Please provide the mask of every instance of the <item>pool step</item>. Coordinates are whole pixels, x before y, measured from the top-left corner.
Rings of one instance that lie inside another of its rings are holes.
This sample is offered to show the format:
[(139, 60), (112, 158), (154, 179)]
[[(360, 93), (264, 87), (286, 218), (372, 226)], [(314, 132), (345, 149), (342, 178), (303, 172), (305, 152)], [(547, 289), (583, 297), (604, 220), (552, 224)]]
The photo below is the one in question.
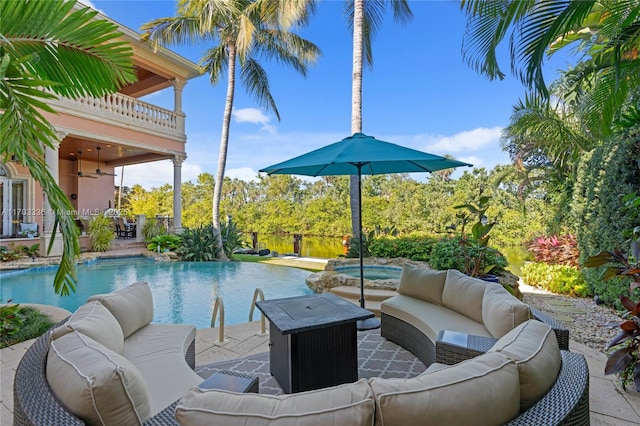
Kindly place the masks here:
[[(364, 288), (365, 300), (365, 308), (375, 313), (379, 318), (380, 314), (380, 306), (381, 302), (391, 297), (395, 296), (398, 292), (391, 290), (372, 289)], [(330, 289), (330, 292), (347, 300), (355, 304), (359, 305), (360, 293), (360, 288), (352, 286), (339, 286)]]

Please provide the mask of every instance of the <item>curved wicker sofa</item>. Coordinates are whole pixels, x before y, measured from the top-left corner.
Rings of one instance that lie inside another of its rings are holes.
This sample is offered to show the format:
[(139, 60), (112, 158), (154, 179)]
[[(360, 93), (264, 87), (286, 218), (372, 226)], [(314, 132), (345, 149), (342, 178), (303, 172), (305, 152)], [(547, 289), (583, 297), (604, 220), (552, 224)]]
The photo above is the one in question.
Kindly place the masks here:
[(404, 265), (398, 287), (398, 295), (381, 302), (381, 335), (405, 348), (417, 356), (426, 366), (436, 361), (436, 343), (440, 330), (450, 330), (468, 334), (473, 344), (470, 349), (472, 355), (481, 353), (489, 349), (493, 342), (521, 323), (532, 317), (550, 326), (555, 332), (560, 350), (568, 350), (569, 332), (558, 322), (551, 317), (522, 303), (510, 294), (499, 284), (484, 281), (470, 277), (456, 270), (440, 271)]

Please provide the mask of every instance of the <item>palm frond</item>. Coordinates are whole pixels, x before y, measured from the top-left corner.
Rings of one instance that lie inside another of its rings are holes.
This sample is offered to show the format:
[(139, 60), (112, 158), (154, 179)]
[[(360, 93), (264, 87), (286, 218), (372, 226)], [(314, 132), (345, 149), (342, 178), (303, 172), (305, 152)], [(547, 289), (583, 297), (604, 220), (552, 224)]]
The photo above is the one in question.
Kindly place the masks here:
[(547, 94), (546, 87), (542, 70), (542, 66), (547, 55), (547, 49), (560, 37), (575, 30), (589, 15), (595, 3), (595, 0), (572, 1), (568, 0), (545, 0), (536, 3), (526, 18), (521, 21), (518, 30), (517, 36), (512, 38), (511, 46), (512, 70), (526, 84), (530, 87), (534, 87), (542, 93)]
[(197, 17), (191, 16), (177, 16), (179, 17), (162, 18), (151, 21), (141, 26), (141, 31), (145, 31), (141, 35), (141, 40), (145, 42), (149, 42), (157, 48), (158, 45), (165, 45), (194, 44), (199, 42), (203, 39), (215, 39), (216, 32), (203, 32), (200, 26), (200, 21)]
[(506, 36), (509, 28), (522, 19), (535, 4), (534, 0), (512, 2), (508, 0), (463, 0), (460, 6), (467, 16), (466, 30), (463, 38), (462, 53), (464, 59), (473, 70), (486, 76), (491, 80), (498, 78), (503, 79), (505, 75), (501, 70), (497, 58), (497, 49)]
[(23, 64), (33, 74), (44, 80), (59, 83), (50, 87), (56, 94), (73, 98), (85, 96), (100, 97), (113, 92), (128, 83), (135, 81), (131, 48), (123, 41), (117, 39), (121, 34), (116, 24), (105, 20), (95, 20), (96, 11), (89, 8), (72, 9), (76, 1), (51, 0), (22, 2), (6, 1), (0, 2), (0, 31), (5, 37), (2, 47), (12, 58), (24, 58), (28, 57), (34, 59)]
[(80, 251), (78, 239), (79, 231), (70, 213), (74, 209), (49, 172), (44, 157), (44, 145), (53, 147), (56, 136), (55, 130), (40, 113), (38, 109), (51, 112), (53, 110), (44, 102), (56, 96), (41, 89), (50, 83), (24, 73), (25, 69), (18, 64), (7, 62), (8, 55), (4, 55), (2, 71), (0, 75), (0, 103), (5, 107), (0, 117), (0, 132), (3, 136), (3, 142), (0, 146), (0, 158), (7, 158), (11, 155), (21, 164), (29, 169), (31, 175), (40, 185), (46, 195), (52, 211), (46, 214), (55, 214), (63, 239), (63, 252), (54, 282), (55, 293), (66, 295), (73, 291), (77, 282), (75, 264)]
[(318, 0), (258, 0), (251, 6), (258, 10), (258, 14), (262, 17), (262, 21), (270, 27), (278, 27), (287, 30), (294, 28), (299, 28), (305, 26), (309, 23), (310, 17), (315, 13)]
[(280, 121), (280, 116), (273, 98), (270, 92), (269, 82), (268, 77), (266, 72), (258, 62), (252, 58), (248, 58), (241, 62), (241, 71), (240, 76), (244, 86), (249, 94), (254, 95), (259, 104), (267, 109), (272, 110), (278, 119)]
[(206, 50), (200, 62), (200, 64), (208, 75), (212, 85), (218, 84), (223, 76), (225, 75), (228, 69), (228, 62), (229, 60), (227, 46), (220, 44)]
[(294, 33), (277, 29), (259, 30), (255, 35), (256, 39), (255, 49), (255, 53), (261, 57), (285, 64), (304, 76), (306, 76), (308, 66), (316, 61), (321, 54), (320, 50), (316, 45)]
[[(561, 104), (552, 107), (550, 100), (534, 93), (526, 95), (525, 100), (515, 105), (510, 119), (510, 124), (503, 131), (503, 147), (512, 152), (517, 152), (524, 158), (542, 153), (559, 169), (565, 169), (582, 152), (592, 147), (593, 141), (589, 139), (576, 127), (575, 118), (570, 115), (569, 111), (561, 109)], [(514, 146), (507, 147), (508, 143)]]

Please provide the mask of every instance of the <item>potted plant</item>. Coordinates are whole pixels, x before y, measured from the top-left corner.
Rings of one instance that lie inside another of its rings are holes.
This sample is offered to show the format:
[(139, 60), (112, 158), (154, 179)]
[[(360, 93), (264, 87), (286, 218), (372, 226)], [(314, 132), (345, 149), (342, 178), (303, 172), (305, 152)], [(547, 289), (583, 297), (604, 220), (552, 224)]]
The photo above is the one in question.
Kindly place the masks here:
[[(633, 381), (636, 391), (640, 392), (640, 301), (635, 301), (623, 294), (619, 299), (626, 310), (621, 316), (624, 321), (619, 325), (621, 330), (608, 345), (606, 349), (616, 349), (609, 354), (605, 369), (605, 375), (618, 374), (621, 380), (622, 387), (626, 390), (626, 385)], [(615, 277), (626, 277), (630, 279), (629, 290), (630, 295), (640, 287), (640, 226), (636, 226), (632, 231), (632, 235), (630, 239), (630, 253), (626, 254), (618, 248), (612, 251), (603, 251), (586, 259), (583, 267), (593, 267), (606, 266), (601, 277), (604, 281)], [(632, 197), (627, 197), (627, 207), (640, 207), (640, 198), (633, 193)]]

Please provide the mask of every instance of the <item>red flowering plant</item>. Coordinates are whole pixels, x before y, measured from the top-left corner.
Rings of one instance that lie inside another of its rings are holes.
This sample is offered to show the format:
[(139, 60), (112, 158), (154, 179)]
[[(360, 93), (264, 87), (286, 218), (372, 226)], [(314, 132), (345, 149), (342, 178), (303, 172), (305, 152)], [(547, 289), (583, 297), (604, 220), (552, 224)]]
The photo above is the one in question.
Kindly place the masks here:
[(575, 267), (578, 267), (579, 251), (577, 241), (575, 235), (570, 234), (562, 236), (555, 235), (547, 237), (542, 236), (535, 239), (529, 244), (528, 249), (536, 262), (543, 262), (551, 264), (557, 264)]

